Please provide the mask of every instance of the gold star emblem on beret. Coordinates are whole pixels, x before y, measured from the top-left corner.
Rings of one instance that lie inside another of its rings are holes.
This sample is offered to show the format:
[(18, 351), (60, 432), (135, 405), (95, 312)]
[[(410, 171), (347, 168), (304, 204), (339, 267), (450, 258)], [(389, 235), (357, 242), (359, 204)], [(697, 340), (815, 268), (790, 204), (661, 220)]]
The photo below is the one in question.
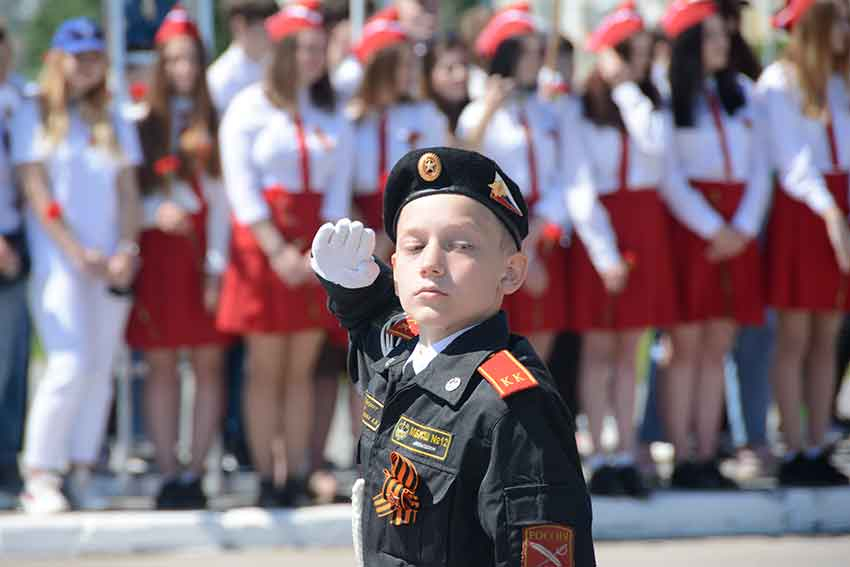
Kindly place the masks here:
[(442, 164), (438, 155), (432, 152), (428, 152), (421, 156), (418, 162), (418, 172), (421, 178), (427, 182), (435, 181), (440, 175), (442, 171)]

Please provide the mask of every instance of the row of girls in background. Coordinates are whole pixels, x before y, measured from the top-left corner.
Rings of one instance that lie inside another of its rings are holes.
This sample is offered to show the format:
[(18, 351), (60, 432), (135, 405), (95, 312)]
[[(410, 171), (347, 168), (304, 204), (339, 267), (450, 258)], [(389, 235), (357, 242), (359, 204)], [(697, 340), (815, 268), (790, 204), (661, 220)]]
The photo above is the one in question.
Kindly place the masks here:
[[(369, 18), (358, 45), (346, 47), (345, 21), (323, 19), (322, 5), (304, 0), (274, 11), (268, 2), (236, 2), (242, 49), (229, 48), (205, 77), (205, 55), (195, 26), (180, 8), (169, 13), (156, 37), (157, 61), (136, 127), (107, 102), (102, 32), (90, 20), (73, 20), (57, 31), (42, 74), (40, 95), (25, 102), (12, 121), (12, 158), (21, 174), (32, 260), (31, 305), (47, 356), (47, 372), (33, 400), (26, 437), (24, 506), (35, 511), (58, 511), (69, 505), (61, 489), (62, 473), (72, 469), (68, 495), (77, 507), (102, 506), (89, 480), (106, 421), (110, 391), (109, 368), (126, 320), (128, 344), (143, 352), (149, 368), (145, 412), (163, 481), (156, 504), (163, 508), (204, 506), (203, 461), (222, 419), (222, 349), (235, 334), (245, 338), (248, 374), (244, 402), (250, 452), (260, 479), (258, 505), (286, 507), (335, 490), (333, 477), (322, 471), (321, 455), (344, 356), (345, 335), (330, 317), (308, 263), (310, 240), (321, 223), (352, 215), (379, 229), (382, 186), (392, 165), (409, 149), (442, 144), (464, 145), (491, 156), (520, 184), (530, 205), (532, 230), (523, 247), (531, 262), (526, 287), (505, 303), (514, 331), (528, 335), (542, 356), (558, 358), (555, 338), (567, 330), (584, 335), (578, 397), (592, 432), (591, 489), (598, 494), (646, 495), (647, 488), (635, 464), (635, 354), (639, 337), (648, 328), (667, 328), (674, 344), (671, 366), (659, 380), (661, 416), (677, 457), (671, 485), (683, 488), (730, 488), (715, 461), (723, 402), (723, 364), (739, 326), (761, 323), (767, 302), (779, 310), (778, 359), (772, 378), (788, 449), (779, 477), (786, 484), (846, 483), (822, 450), (834, 380), (834, 343), (841, 311), (847, 311), (846, 276), (850, 246), (846, 218), (850, 128), (847, 81), (847, 0), (793, 1), (777, 20), (792, 33), (788, 52), (754, 84), (741, 77), (724, 19), (713, 1), (672, 2), (662, 24), (672, 46), (668, 73), (653, 72), (653, 39), (630, 2), (605, 19), (587, 42), (597, 59), (580, 95), (564, 94), (569, 81), (541, 71), (545, 41), (526, 4), (465, 20), (464, 40), (433, 36), (433, 16), (418, 2), (403, 0)], [(197, 381), (190, 462), (181, 466), (175, 454), (178, 410), (177, 350), (188, 349)], [(618, 446), (607, 454), (602, 447), (602, 423), (608, 411), (618, 419)], [(571, 45), (562, 39), (554, 50), (565, 78), (571, 74)], [(756, 243), (770, 210), (766, 250)], [(800, 402), (809, 406), (807, 428), (800, 422)], [(384, 237), (377, 251), (386, 260), (392, 251)], [(775, 170), (781, 183), (774, 191), (769, 178)]]
[[(587, 414), (596, 452), (590, 459), (591, 490), (599, 494), (645, 494), (646, 488), (634, 467), (634, 354), (639, 331), (648, 327), (668, 328), (672, 341), (672, 361), (659, 386), (664, 430), (675, 448), (674, 487), (722, 489), (735, 486), (719, 469), (717, 456), (723, 409), (724, 367), (740, 325), (762, 325), (767, 305), (778, 312), (777, 354), (771, 375), (787, 449), (779, 469), (779, 483), (791, 485), (846, 484), (849, 480), (832, 465), (825, 447), (835, 381), (835, 345), (842, 312), (847, 311), (846, 276), (849, 266), (847, 217), (847, 141), (850, 26), (846, 1), (791, 2), (773, 22), (791, 31), (789, 50), (753, 84), (737, 64), (754, 58), (730, 57), (729, 24), (714, 2), (672, 2), (661, 23), (672, 47), (666, 81), (652, 80), (650, 45), (633, 3), (627, 2), (605, 20), (590, 39), (588, 48), (599, 53), (577, 109), (580, 135), (563, 140), (568, 209), (578, 238), (570, 248), (567, 281), (571, 327), (584, 332), (580, 385), (582, 410)], [(618, 420), (620, 452), (605, 457), (600, 454), (602, 420), (609, 407)], [(801, 422), (800, 406), (808, 407), (806, 428)], [(760, 249), (758, 239), (766, 223), (765, 246)], [(777, 173), (777, 188), (771, 186), (771, 173)]]

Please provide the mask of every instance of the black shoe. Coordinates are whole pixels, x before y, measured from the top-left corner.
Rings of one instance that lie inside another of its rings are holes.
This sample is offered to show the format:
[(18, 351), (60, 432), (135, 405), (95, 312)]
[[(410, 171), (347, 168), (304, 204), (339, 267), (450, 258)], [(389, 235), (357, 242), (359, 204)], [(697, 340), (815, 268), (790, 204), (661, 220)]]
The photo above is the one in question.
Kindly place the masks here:
[(702, 484), (701, 475), (701, 467), (695, 463), (688, 461), (684, 461), (676, 464), (670, 481), (670, 486), (675, 489), (690, 490), (700, 489)]
[(809, 470), (809, 477), (813, 482), (813, 486), (842, 486), (850, 484), (850, 479), (831, 463), (829, 452), (823, 451), (819, 456), (812, 458), (805, 458), (807, 466)]
[(280, 507), (278, 497), (279, 489), (276, 487), (271, 479), (261, 479), (256, 504), (257, 507), (269, 509), (270, 508), (276, 508)]
[(628, 465), (616, 468), (620, 483), (623, 488), (625, 495), (634, 498), (644, 499), (648, 497), (650, 493), (649, 488), (642, 475), (635, 465)]
[(591, 494), (599, 496), (623, 496), (626, 492), (617, 470), (613, 467), (608, 465), (603, 465), (594, 472), (589, 483), (589, 489)]
[(207, 508), (208, 502), (202, 487), (202, 478), (194, 478), (187, 481), (180, 479), (178, 482), (178, 490), (177, 509), (186, 510), (202, 510)]
[(808, 460), (800, 453), (789, 460), (783, 461), (779, 468), (778, 481), (781, 486), (812, 486), (813, 480), (811, 477), (811, 471)]
[(292, 477), (287, 479), (283, 487), (278, 490), (278, 498), (279, 506), (285, 508), (290, 508), (306, 506), (312, 504), (313, 500), (309, 492), (307, 479), (302, 477)]
[(731, 479), (722, 474), (720, 470), (718, 461), (714, 460), (710, 460), (700, 464), (700, 478), (701, 484), (700, 488), (704, 490), (736, 490), (740, 487)]
[(155, 499), (155, 508), (158, 510), (179, 510), (180, 492), (179, 482), (177, 478), (164, 481)]

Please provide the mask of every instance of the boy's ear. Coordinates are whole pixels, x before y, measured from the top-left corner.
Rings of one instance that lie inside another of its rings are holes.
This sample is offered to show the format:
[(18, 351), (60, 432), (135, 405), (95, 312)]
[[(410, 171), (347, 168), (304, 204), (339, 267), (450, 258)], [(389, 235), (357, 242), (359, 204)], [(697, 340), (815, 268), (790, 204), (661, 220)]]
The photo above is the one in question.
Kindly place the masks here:
[(504, 294), (511, 294), (519, 290), (525, 281), (528, 269), (528, 258), (523, 252), (518, 252), (513, 254), (507, 259), (505, 272), (501, 280), (502, 290)]

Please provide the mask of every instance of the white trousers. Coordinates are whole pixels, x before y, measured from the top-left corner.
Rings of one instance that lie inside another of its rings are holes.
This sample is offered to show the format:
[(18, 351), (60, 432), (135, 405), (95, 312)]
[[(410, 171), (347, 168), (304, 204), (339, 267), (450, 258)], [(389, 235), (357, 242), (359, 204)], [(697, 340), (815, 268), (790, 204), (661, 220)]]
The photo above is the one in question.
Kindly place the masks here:
[(71, 463), (89, 464), (96, 461), (107, 422), (112, 393), (112, 367), (115, 356), (123, 341), (124, 329), (130, 306), (130, 300), (109, 294), (105, 283), (80, 273), (70, 266), (53, 264), (51, 271), (42, 274), (34, 273), (30, 283), (30, 303), (32, 315), (46, 353), (46, 369), (34, 396), (27, 421), (24, 461), (27, 468), (63, 471)]

